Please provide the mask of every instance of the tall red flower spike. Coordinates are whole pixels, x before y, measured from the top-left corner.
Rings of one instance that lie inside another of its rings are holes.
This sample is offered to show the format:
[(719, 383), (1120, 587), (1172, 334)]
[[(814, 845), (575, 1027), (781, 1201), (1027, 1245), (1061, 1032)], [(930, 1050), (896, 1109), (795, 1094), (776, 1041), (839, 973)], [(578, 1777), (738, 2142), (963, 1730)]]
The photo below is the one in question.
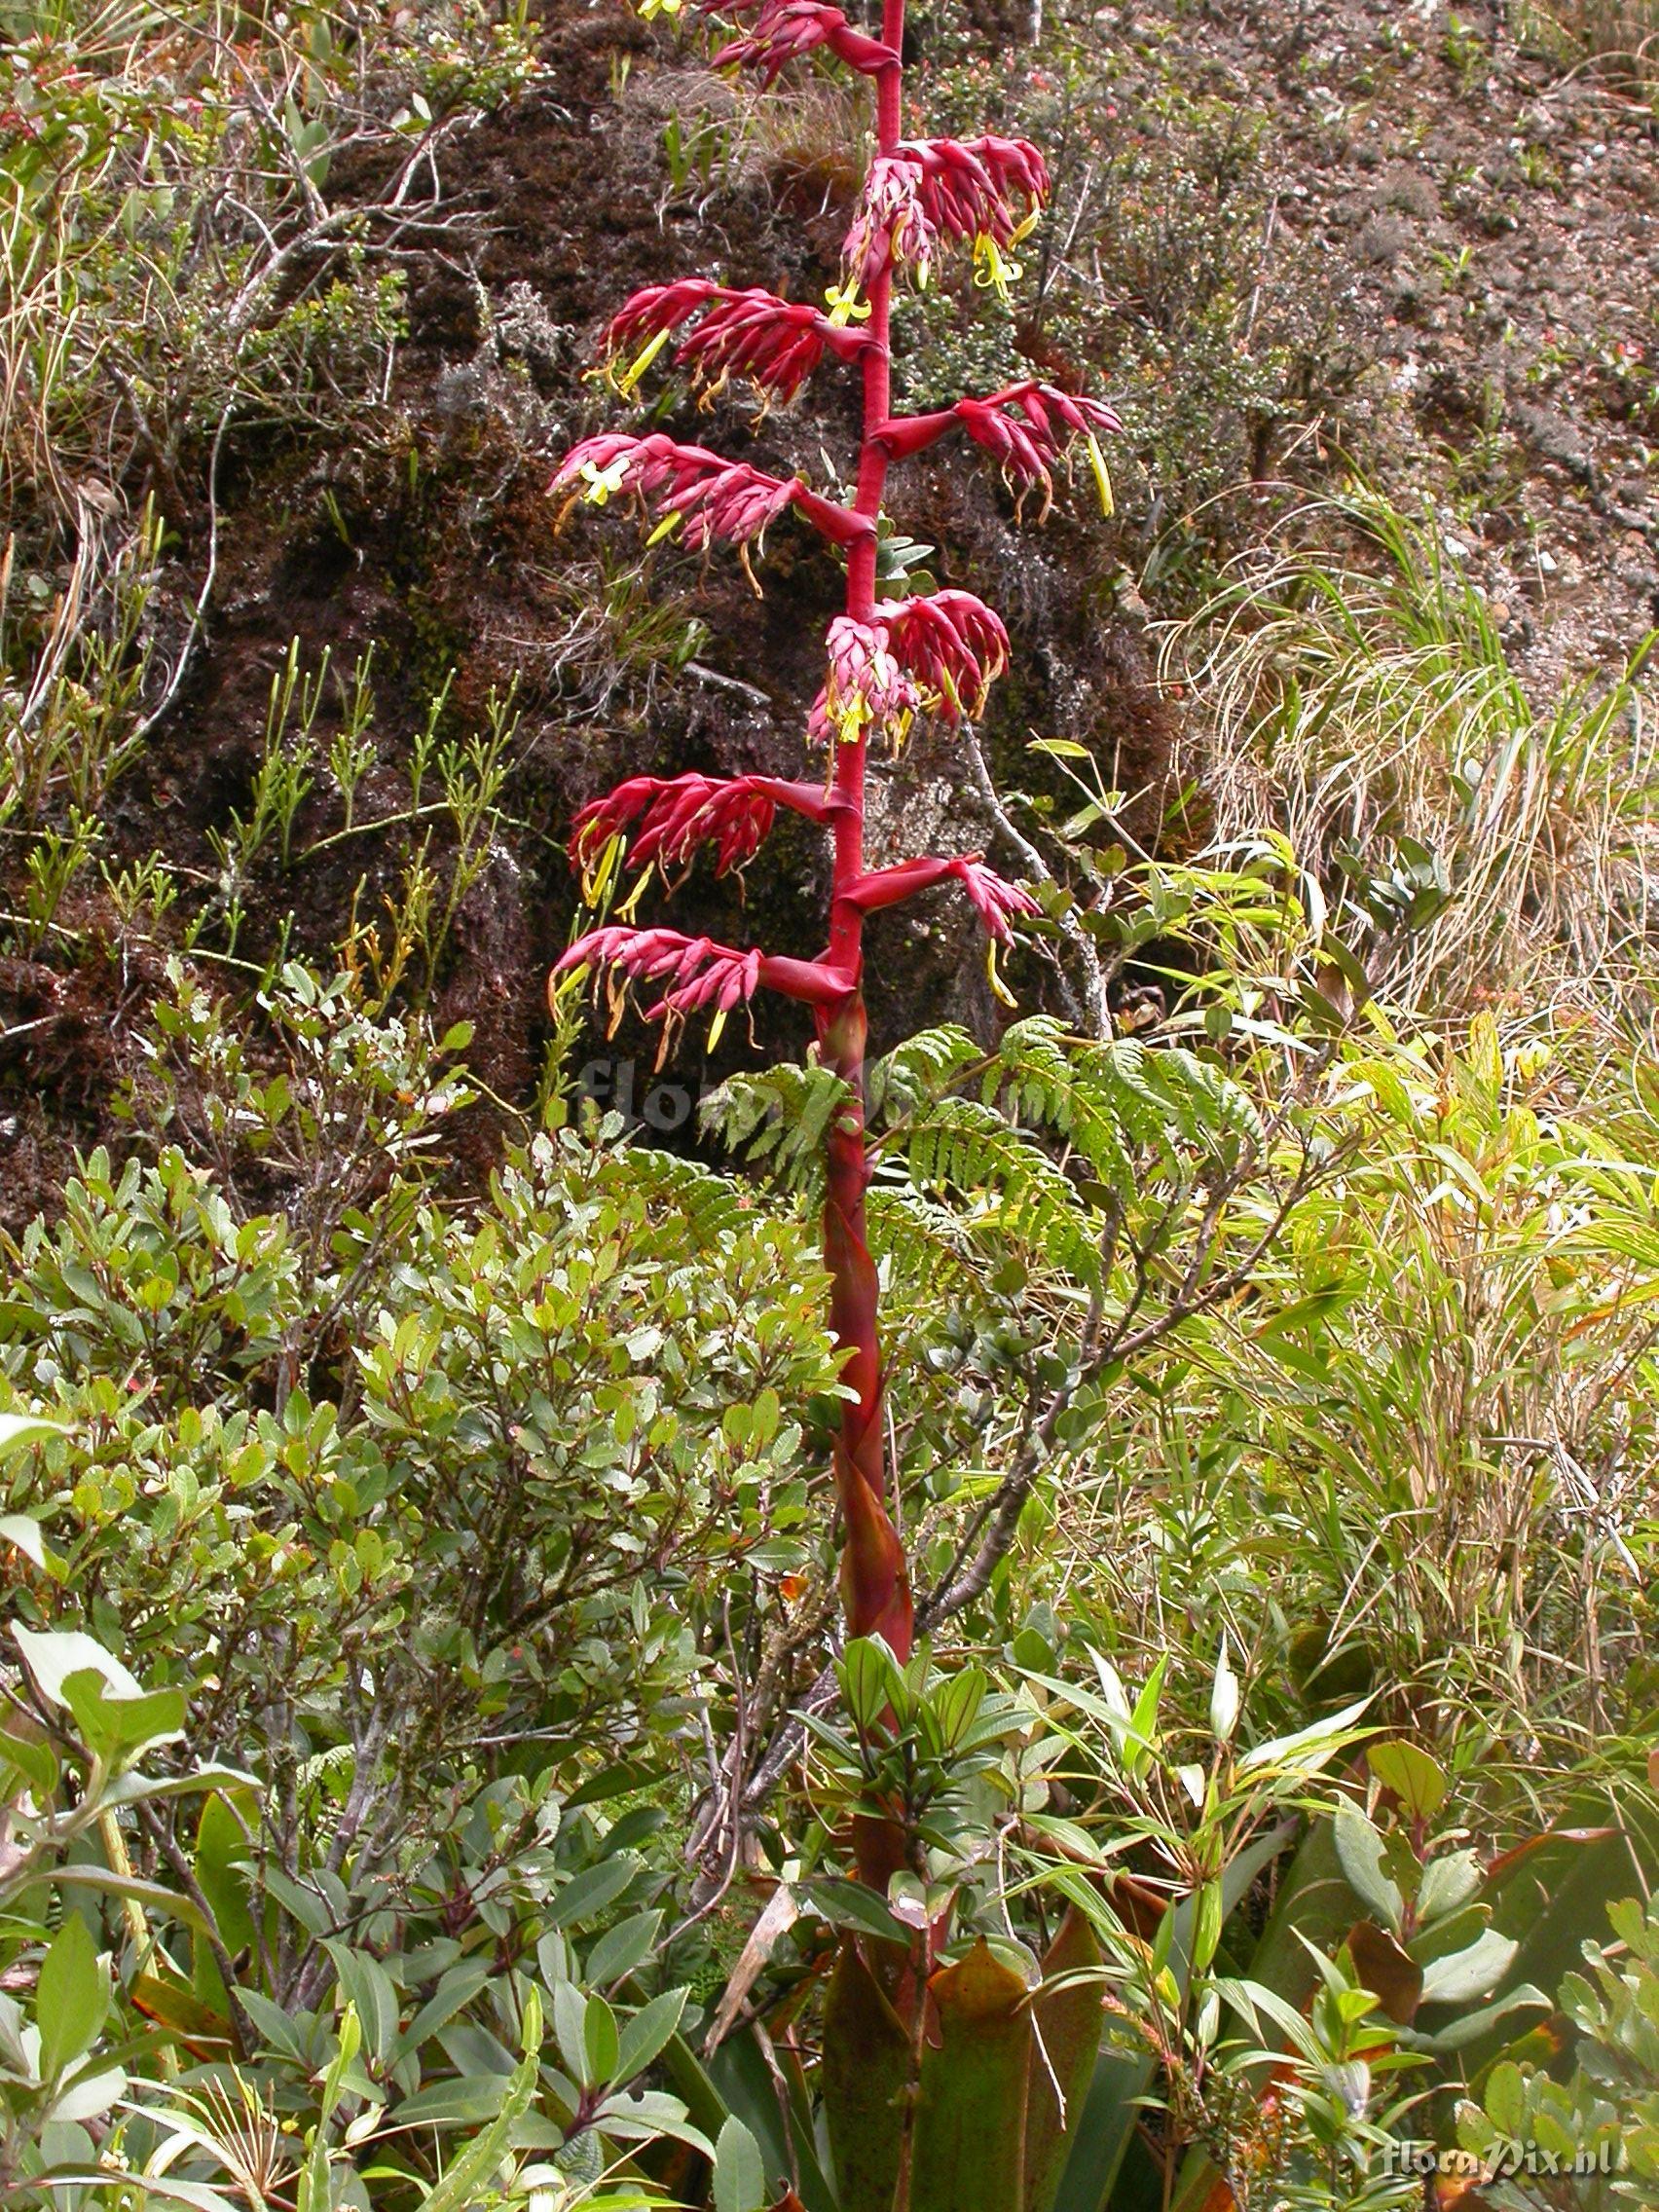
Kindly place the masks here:
[[(1041, 154), (1022, 140), (901, 139), (903, 0), (884, 0), (878, 40), (819, 0), (722, 0), (746, 28), (716, 58), (774, 76), (793, 58), (822, 49), (875, 82), (877, 143), (847, 242), (845, 277), (830, 313), (697, 277), (646, 288), (625, 304), (605, 335), (610, 352), (641, 349), (626, 383), (673, 337), (681, 360), (707, 383), (745, 375), (769, 396), (788, 400), (827, 355), (860, 370), (864, 431), (851, 505), (659, 433), (589, 437), (565, 457), (553, 484), (599, 504), (626, 493), (696, 549), (721, 538), (745, 546), (792, 508), (847, 557), (845, 610), (829, 626), (827, 681), (809, 716), (809, 731), (831, 747), (828, 785), (756, 777), (632, 777), (578, 815), (571, 849), (591, 879), (608, 882), (621, 842), (632, 836), (631, 864), (681, 870), (707, 845), (719, 870), (744, 866), (784, 806), (823, 829), (832, 841), (832, 873), (826, 949), (812, 962), (728, 947), (663, 929), (601, 927), (571, 945), (559, 970), (590, 969), (604, 978), (614, 1011), (636, 986), (659, 987), (649, 1014), (670, 1023), (706, 1009), (719, 1020), (764, 988), (811, 1008), (821, 1061), (844, 1081), (848, 1098), (827, 1133), (823, 1233), (832, 1326), (850, 1391), (833, 1456), (844, 1538), (840, 1583), (850, 1635), (880, 1634), (903, 1659), (914, 1633), (907, 1567), (892, 1517), (875, 1272), (866, 1234), (864, 926), (868, 916), (941, 884), (961, 887), (996, 948), (1037, 902), (974, 857), (924, 857), (871, 871), (864, 855), (866, 764), (872, 741), (897, 742), (923, 712), (951, 724), (977, 714), (1009, 656), (1008, 633), (994, 611), (966, 590), (876, 601), (877, 535), (890, 466), (957, 427), (995, 456), (1020, 493), (1039, 482), (1047, 498), (1064, 449), (1082, 439), (1106, 488), (1096, 439), (1119, 424), (1104, 403), (1030, 381), (931, 415), (891, 416), (890, 313), (896, 272), (923, 279), (941, 243), (968, 241), (993, 283), (1014, 275), (1002, 253), (1027, 230), (1050, 188)], [(857, 1845), (865, 1877), (884, 1886), (892, 1839), (862, 1822)]]

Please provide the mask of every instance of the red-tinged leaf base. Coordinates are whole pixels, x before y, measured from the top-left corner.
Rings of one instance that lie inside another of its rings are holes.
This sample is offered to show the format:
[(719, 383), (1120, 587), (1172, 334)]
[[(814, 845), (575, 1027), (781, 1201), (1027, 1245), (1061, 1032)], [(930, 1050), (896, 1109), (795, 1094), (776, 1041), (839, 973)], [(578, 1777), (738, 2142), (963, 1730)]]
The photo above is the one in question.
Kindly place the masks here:
[[(917, 2095), (908, 2212), (1051, 2212), (1099, 2048), (1102, 2018), (1101, 1985), (1096, 1978), (1065, 1982), (1034, 1999), (1023, 1977), (981, 1942), (928, 1980), (919, 2087), (910, 2087), (917, 1986), (909, 1956), (898, 1948), (848, 1938), (837, 1957), (827, 2001), (822, 2085), (842, 2212), (892, 2212), (908, 2096)], [(1069, 1911), (1043, 1964), (1044, 1983), (1097, 1969), (1102, 1956), (1086, 1917)]]

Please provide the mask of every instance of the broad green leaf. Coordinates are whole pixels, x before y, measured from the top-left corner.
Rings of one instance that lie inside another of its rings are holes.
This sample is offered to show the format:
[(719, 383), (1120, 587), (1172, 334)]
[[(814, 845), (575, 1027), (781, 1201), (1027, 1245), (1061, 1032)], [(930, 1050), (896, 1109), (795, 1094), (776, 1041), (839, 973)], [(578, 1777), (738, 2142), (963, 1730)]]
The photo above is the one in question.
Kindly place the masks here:
[(1101, 2045), (1105, 1984), (1091, 1976), (1103, 1964), (1103, 1954), (1088, 1917), (1071, 1905), (1042, 1962), (1043, 1982), (1031, 2008), (1042, 2044), (1033, 2039), (1029, 2051), (1021, 2212), (1050, 2212), (1083, 2116)]
[(78, 2072), (54, 2100), (47, 2115), (48, 2125), (74, 2125), (95, 2119), (107, 2111), (126, 2093), (128, 2078), (124, 2069), (118, 2066)]
[(353, 2007), (362, 2030), (364, 2047), (370, 2062), (378, 2066), (389, 2062), (396, 2046), (399, 2023), (399, 2002), (397, 1992), (385, 1968), (373, 1956), (333, 1939), (324, 1945), (335, 1964), (342, 2000)]
[(1403, 1738), (1371, 1745), (1366, 1751), (1367, 1764), (1379, 1783), (1395, 1793), (1410, 1820), (1430, 1819), (1446, 1799), (1448, 1785), (1445, 1774), (1435, 1760), (1417, 1745)]
[(902, 2124), (900, 2098), (908, 2076), (910, 2045), (905, 2029), (853, 1941), (843, 1940), (830, 1977), (823, 2030), (822, 2091), (841, 2212), (892, 2212)]
[(760, 2150), (749, 2128), (735, 2115), (728, 2118), (717, 2137), (713, 2184), (715, 2212), (765, 2212), (768, 2194)]
[(43, 2081), (55, 2081), (93, 2046), (107, 2014), (110, 1999), (109, 1972), (98, 1956), (88, 1929), (78, 1913), (69, 1913), (48, 1950), (39, 1970), (36, 2009), (41, 2040), (39, 2068)]
[(584, 2047), (586, 2063), (586, 2081), (593, 2085), (608, 2085), (616, 2079), (620, 2052), (619, 2034), (615, 2015), (603, 1996), (594, 1993), (587, 2001), (584, 2024)]
[(545, 1916), (551, 1926), (562, 1929), (598, 1915), (618, 1899), (639, 1873), (641, 1861), (631, 1852), (618, 1852), (576, 1874), (558, 1891)]
[(930, 1984), (938, 2014), (938, 2043), (924, 2047), (916, 2122), (911, 2212), (1013, 2212), (1022, 2201), (1026, 2133), (1025, 2113), (1033, 2045), (1030, 1995), (1024, 1979), (980, 1940), (964, 1958), (935, 1973)]
[(553, 1989), (553, 2022), (555, 2038), (567, 2072), (581, 2086), (591, 2086), (587, 2077), (586, 2023), (586, 2001), (582, 1992), (571, 1981), (561, 1981)]
[(630, 1916), (601, 1937), (587, 1954), (586, 1978), (592, 1986), (606, 1988), (632, 1972), (651, 1955), (661, 1926), (662, 1911), (655, 1908)]
[(118, 1874), (107, 1868), (82, 1862), (55, 1867), (51, 1878), (55, 1885), (85, 1888), (140, 1903), (151, 1913), (169, 1918), (201, 1934), (210, 1934), (210, 1923), (192, 1899), (159, 1883), (130, 1875)]
[(652, 2063), (676, 2032), (685, 2005), (687, 1990), (681, 1988), (660, 1993), (622, 2024), (617, 2059), (612, 2071), (613, 2079), (626, 2083)]
[(182, 1689), (165, 1688), (135, 1696), (111, 1695), (103, 1674), (88, 1668), (68, 1675), (61, 1683), (62, 1693), (90, 1751), (111, 1762), (129, 1762), (153, 1745), (179, 1740), (183, 1735), (187, 1700)]
[(0, 1459), (52, 1436), (69, 1433), (63, 1424), (34, 1416), (24, 1416), (14, 1413), (0, 1413)]
[(69, 1704), (63, 1688), (68, 1677), (89, 1671), (100, 1677), (117, 1697), (139, 1699), (144, 1693), (138, 1680), (95, 1640), (80, 1630), (35, 1631), (14, 1622), (13, 1633), (37, 1690), (49, 1703), (63, 1708)]
[(1463, 2003), (1485, 1995), (1494, 1989), (1516, 1958), (1518, 1943), (1490, 1927), (1465, 1950), (1428, 1962), (1423, 1972), (1422, 2002), (1426, 2004)]
[(1473, 1851), (1459, 1850), (1431, 1859), (1424, 1870), (1419, 1891), (1418, 1911), (1419, 1922), (1429, 1924), (1446, 1917), (1468, 1902), (1480, 1886), (1482, 1871), (1478, 1857)]
[(816, 1912), (833, 1925), (907, 1947), (911, 1931), (891, 1913), (884, 1899), (865, 1884), (847, 1877), (826, 1876), (802, 1886), (797, 1894), (803, 1912)]
[(1397, 1937), (1403, 1925), (1404, 1897), (1383, 1866), (1384, 1845), (1382, 1836), (1358, 1809), (1346, 1801), (1339, 1805), (1332, 1821), (1335, 1846), (1344, 1875), (1378, 1922)]
[(8, 1543), (26, 1557), (38, 1568), (45, 1570), (47, 1557), (40, 1523), (30, 1515), (20, 1514), (0, 1515), (0, 1542)]
[(495, 2074), (480, 2074), (425, 2084), (398, 2103), (383, 2124), (383, 2132), (391, 2133), (418, 2126), (446, 2127), (478, 2126), (493, 2120), (501, 2110), (512, 2077)]

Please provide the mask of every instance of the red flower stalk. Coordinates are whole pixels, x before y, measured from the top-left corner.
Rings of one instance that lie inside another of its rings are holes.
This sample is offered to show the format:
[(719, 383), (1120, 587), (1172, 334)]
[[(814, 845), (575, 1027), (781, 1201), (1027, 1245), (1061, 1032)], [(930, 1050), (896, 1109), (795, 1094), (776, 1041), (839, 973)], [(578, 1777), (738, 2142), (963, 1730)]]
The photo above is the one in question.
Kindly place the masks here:
[(613, 354), (641, 345), (645, 350), (627, 380), (630, 384), (665, 338), (696, 317), (696, 325), (676, 349), (676, 360), (694, 369), (700, 381), (723, 382), (732, 373), (748, 377), (768, 395), (788, 401), (830, 350), (840, 362), (853, 362), (873, 342), (864, 330), (836, 324), (811, 306), (785, 301), (762, 289), (736, 290), (703, 279), (689, 278), (643, 289), (632, 296), (607, 328), (604, 345)]
[[(832, 748), (828, 788), (758, 777), (632, 777), (578, 816), (571, 849), (589, 875), (605, 880), (615, 841), (632, 834), (631, 864), (681, 868), (707, 843), (719, 869), (740, 867), (756, 854), (781, 804), (822, 827), (833, 842), (827, 945), (815, 961), (782, 958), (660, 929), (598, 928), (571, 947), (559, 969), (590, 968), (604, 977), (614, 1014), (639, 983), (663, 985), (651, 1014), (669, 1023), (707, 1008), (717, 1020), (765, 987), (812, 1009), (821, 1062), (843, 1080), (847, 1096), (826, 1138), (825, 1261), (830, 1283), (830, 1321), (849, 1392), (833, 1456), (843, 1535), (841, 1586), (849, 1635), (882, 1635), (902, 1659), (912, 1644), (912, 1607), (905, 1558), (892, 1520), (875, 1267), (866, 1237), (864, 927), (868, 916), (939, 884), (960, 885), (996, 948), (1037, 904), (1029, 892), (997, 876), (979, 857), (925, 857), (870, 871), (864, 853), (866, 762), (872, 735), (897, 740), (918, 711), (954, 722), (977, 713), (1010, 653), (1000, 618), (968, 591), (876, 602), (877, 531), (890, 465), (958, 426), (996, 456), (1014, 484), (1049, 489), (1064, 446), (1118, 426), (1104, 404), (1032, 382), (914, 419), (891, 416), (890, 296), (898, 268), (924, 278), (938, 240), (970, 240), (997, 284), (1014, 273), (999, 254), (1022, 235), (1049, 191), (1043, 158), (1022, 140), (901, 140), (901, 61), (904, 0), (883, 0), (880, 40), (855, 30), (837, 8), (797, 0), (724, 1), (750, 27), (718, 57), (774, 75), (792, 58), (822, 47), (876, 82), (877, 145), (846, 247), (851, 276), (867, 295), (864, 327), (763, 294), (694, 277), (636, 293), (608, 326), (608, 347), (657, 349), (680, 332), (679, 357), (710, 381), (745, 374), (769, 394), (790, 397), (828, 354), (860, 370), (865, 407), (855, 494), (849, 506), (662, 434), (595, 436), (574, 447), (555, 475), (555, 488), (584, 485), (596, 504), (625, 490), (697, 548), (719, 536), (744, 545), (792, 505), (847, 558), (846, 605), (829, 630), (827, 679), (809, 724)], [(861, 1870), (879, 1886), (891, 1868), (892, 1837), (867, 1821), (857, 1825)]]

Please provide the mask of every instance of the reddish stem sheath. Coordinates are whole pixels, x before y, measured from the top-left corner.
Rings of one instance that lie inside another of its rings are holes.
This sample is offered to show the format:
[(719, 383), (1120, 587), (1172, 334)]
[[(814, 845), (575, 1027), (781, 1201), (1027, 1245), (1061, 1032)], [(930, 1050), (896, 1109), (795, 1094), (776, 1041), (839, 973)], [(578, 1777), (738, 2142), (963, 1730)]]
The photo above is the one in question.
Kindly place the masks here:
[[(827, 962), (846, 977), (851, 989), (838, 1008), (818, 1010), (816, 1020), (821, 1058), (848, 1087), (849, 1100), (829, 1139), (824, 1235), (833, 1331), (848, 1359), (843, 1378), (857, 1393), (845, 1406), (835, 1456), (836, 1483), (846, 1534), (840, 1579), (848, 1635), (881, 1634), (903, 1661), (910, 1654), (914, 1614), (903, 1552), (890, 1516), (876, 1276), (866, 1238), (866, 1195), (869, 1174), (866, 1146), (864, 1066), (867, 1026), (862, 987), (864, 911), (851, 895), (865, 877), (864, 842), (866, 744), (864, 734), (837, 747), (833, 787), (841, 805), (835, 814), (831, 914)], [(890, 413), (891, 263), (869, 286), (868, 347), (863, 356), (864, 428), (854, 510), (873, 527), (848, 552), (846, 613), (867, 624), (875, 604), (877, 546), (874, 527), (881, 511), (890, 456), (876, 433)], [(892, 153), (901, 137), (902, 70), (893, 65), (876, 78), (878, 148)], [(896, 55), (902, 51), (905, 0), (884, 0), (882, 40)]]

